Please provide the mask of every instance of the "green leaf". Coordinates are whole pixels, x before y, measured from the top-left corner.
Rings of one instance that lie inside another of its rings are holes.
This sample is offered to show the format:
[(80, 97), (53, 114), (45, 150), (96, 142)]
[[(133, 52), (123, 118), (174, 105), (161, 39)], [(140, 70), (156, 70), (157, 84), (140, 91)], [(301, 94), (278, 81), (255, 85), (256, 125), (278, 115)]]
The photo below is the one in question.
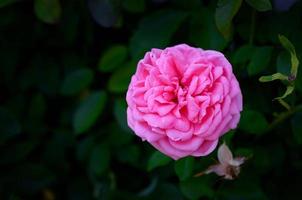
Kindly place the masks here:
[(121, 67), (122, 63), (126, 60), (127, 54), (127, 49), (125, 46), (121, 45), (114, 45), (105, 51), (99, 61), (98, 66), (99, 70), (103, 72), (109, 72), (119, 67)]
[(180, 186), (181, 190), (185, 197), (186, 197), (191, 200), (196, 200), (201, 198), (202, 197), (208, 197), (209, 199), (213, 199), (214, 192), (213, 191), (211, 187), (209, 182), (204, 177), (203, 179), (199, 178), (193, 178), (180, 182)]
[(285, 75), (280, 73), (276, 73), (271, 75), (265, 76), (261, 76), (259, 79), (260, 82), (268, 82), (276, 80), (288, 80), (288, 77)]
[(124, 0), (121, 2), (123, 2), (122, 4), (125, 10), (129, 11), (127, 12), (135, 13), (139, 13), (144, 11), (145, 9), (145, 0)]
[(205, 8), (201, 8), (201, 9), (192, 14), (192, 18), (190, 20), (191, 25), (190, 26), (190, 32), (189, 39), (194, 45), (202, 47), (204, 49), (209, 49), (222, 50), (226, 47), (228, 42), (225, 39), (219, 32), (215, 23), (213, 10), (212, 12), (211, 10)]
[(18, 1), (21, 1), (19, 0), (0, 0), (0, 8), (4, 7), (5, 6), (9, 5)]
[(235, 64), (243, 64), (249, 61), (250, 61), (251, 57), (251, 55), (253, 55), (255, 48), (254, 46), (248, 45), (244, 45), (242, 46), (236, 50), (234, 54), (233, 53), (232, 62)]
[(62, 95), (71, 96), (69, 95), (74, 95), (78, 93), (89, 86), (91, 84), (94, 75), (92, 70), (88, 69), (78, 69), (67, 75), (63, 82), (62, 86), (60, 91)]
[(279, 39), (283, 47), (290, 53), (291, 57), (291, 75), (295, 77), (297, 76), (298, 69), (299, 63), (299, 61), (296, 54), (295, 48), (291, 42), (284, 36), (283, 35), (279, 35)]
[(5, 141), (14, 137), (19, 134), (20, 134), (21, 130), (21, 127), (14, 115), (4, 108), (0, 107), (0, 144), (5, 142)]
[(216, 24), (218, 29), (226, 39), (230, 39), (232, 32), (232, 20), (238, 11), (242, 3), (242, 0), (219, 0), (218, 3), (215, 14), (215, 18)]
[(130, 40), (130, 53), (134, 59), (138, 59), (142, 57), (145, 52), (151, 50), (151, 48), (164, 48), (169, 44), (172, 37), (186, 17), (187, 16), (185, 12), (174, 10), (161, 10), (150, 15), (142, 19), (139, 24), (138, 28)]
[(264, 116), (259, 112), (258, 111), (250, 110), (244, 110), (241, 114), (241, 120), (240, 118), (239, 128), (244, 131), (251, 134), (255, 134), (259, 135), (263, 133), (268, 127), (268, 123)]
[(73, 127), (75, 131), (76, 134), (80, 134), (86, 131), (92, 126), (93, 126), (97, 119), (100, 115), (102, 112), (105, 105), (106, 99), (106, 93), (102, 91), (98, 91), (93, 93), (83, 101), (77, 109), (74, 116), (73, 121)]
[(291, 121), (291, 125), (294, 138), (297, 143), (301, 145), (302, 143), (302, 122), (301, 124), (302, 120), (302, 112), (300, 112), (296, 113), (292, 118)]
[(247, 70), (250, 76), (251, 76), (255, 75), (263, 71), (267, 66), (269, 64), (273, 49), (272, 47), (257, 47), (259, 48), (255, 49), (254, 53), (252, 56), (251, 61), (247, 67)]
[(193, 171), (194, 167), (194, 161), (195, 161), (193, 157), (187, 157), (176, 161), (174, 167), (175, 165), (175, 171), (180, 180), (184, 180), (192, 176)]
[(104, 144), (97, 144), (92, 151), (89, 162), (89, 168), (92, 173), (97, 175), (99, 176), (103, 174), (109, 166), (110, 156), (109, 150), (107, 146)]
[(125, 92), (127, 89), (131, 79), (131, 77), (134, 73), (136, 68), (136, 64), (134, 62), (130, 62), (125, 64), (123, 64), (125, 65), (121, 68), (115, 71), (111, 76), (108, 82), (108, 90), (112, 92), (117, 93)]
[(58, 22), (61, 16), (61, 8), (60, 1), (58, 0), (35, 0), (34, 5), (34, 9), (37, 17), (42, 21), (46, 23), (53, 24)]
[(148, 163), (147, 170), (150, 171), (158, 167), (166, 165), (173, 160), (170, 158), (158, 151), (155, 151), (151, 156), (149, 159)]
[(284, 94), (282, 96), (274, 98), (277, 100), (280, 99), (284, 99), (285, 98), (293, 92), (294, 88), (294, 86), (290, 85), (288, 85), (286, 90)]
[(256, 9), (256, 10), (261, 12), (271, 10), (272, 8), (272, 4), (271, 6), (270, 0), (245, 0), (249, 5)]
[(127, 120), (127, 107), (126, 100), (123, 98), (119, 98), (121, 99), (117, 99), (114, 103), (114, 114), (115, 118), (122, 129), (127, 132), (131, 132), (130, 128), (128, 127)]

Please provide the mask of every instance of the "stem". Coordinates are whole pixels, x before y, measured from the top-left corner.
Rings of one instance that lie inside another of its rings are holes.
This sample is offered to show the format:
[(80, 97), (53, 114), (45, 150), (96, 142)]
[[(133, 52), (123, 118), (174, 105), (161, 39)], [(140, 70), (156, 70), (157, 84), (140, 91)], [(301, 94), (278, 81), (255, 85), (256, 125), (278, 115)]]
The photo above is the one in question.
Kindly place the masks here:
[(287, 111), (280, 114), (269, 126), (266, 132), (268, 132), (272, 130), (277, 127), (277, 126), (288, 118), (295, 113), (301, 110), (302, 110), (302, 104), (299, 105)]
[(282, 99), (278, 99), (278, 102), (288, 110), (291, 110), (290, 105)]
[(250, 34), (249, 40), (249, 44), (252, 45), (253, 43), (255, 31), (255, 25), (256, 19), (255, 21), (256, 15), (256, 10), (254, 9), (252, 10), (251, 19)]

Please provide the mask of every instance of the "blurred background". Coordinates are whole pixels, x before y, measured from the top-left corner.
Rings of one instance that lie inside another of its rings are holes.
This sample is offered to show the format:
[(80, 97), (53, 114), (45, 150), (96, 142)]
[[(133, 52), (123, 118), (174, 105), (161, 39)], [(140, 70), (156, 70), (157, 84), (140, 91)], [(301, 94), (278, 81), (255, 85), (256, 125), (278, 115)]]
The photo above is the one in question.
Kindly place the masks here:
[[(283, 94), (287, 87), (280, 81), (265, 83), (258, 82), (260, 76), (279, 72), (290, 75), (290, 54), (283, 48), (278, 39), (278, 33), (286, 36), (295, 46), (299, 58), (302, 54), (302, 1), (292, 0), (109, 0), (0, 0), (0, 199), (18, 200), (25, 199), (42, 199), (46, 200), (63, 199), (81, 200), (94, 199), (164, 200), (199, 199), (261, 200), (266, 199), (299, 199), (301, 195), (302, 163), (301, 147), (302, 143), (302, 75), (300, 71), (294, 83), (295, 91), (284, 99), (290, 107), (286, 108), (272, 99)], [(195, 158), (189, 157), (176, 162), (164, 156), (134, 135), (127, 125), (125, 95), (130, 79), (140, 58), (153, 47), (162, 48), (181, 43), (197, 47), (222, 51), (233, 65), (233, 69), (240, 83), (244, 98), (244, 109), (238, 129), (227, 133), (220, 141), (225, 141), (235, 154), (249, 157), (237, 179), (229, 182), (213, 174), (194, 178), (194, 174), (204, 170), (216, 160), (216, 151), (207, 157)]]

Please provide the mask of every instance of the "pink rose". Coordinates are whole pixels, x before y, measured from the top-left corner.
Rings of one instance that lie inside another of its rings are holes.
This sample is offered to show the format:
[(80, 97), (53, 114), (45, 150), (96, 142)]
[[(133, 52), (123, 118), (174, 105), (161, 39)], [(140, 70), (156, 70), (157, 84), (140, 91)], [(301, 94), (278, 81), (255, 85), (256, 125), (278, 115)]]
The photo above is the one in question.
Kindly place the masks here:
[(232, 71), (231, 65), (221, 52), (210, 50), (203, 50), (199, 48), (194, 48), (184, 44), (167, 48), (163, 50), (159, 49), (153, 49), (145, 54), (145, 57), (139, 61), (136, 72), (132, 77), (127, 93), (127, 104), (128, 102), (127, 115), (128, 125), (138, 136), (152, 144), (158, 150), (176, 160), (186, 156), (206, 156), (214, 150), (218, 142), (219, 137), (231, 129), (236, 128), (240, 117), (240, 112), (242, 109), (242, 96), (238, 81)]

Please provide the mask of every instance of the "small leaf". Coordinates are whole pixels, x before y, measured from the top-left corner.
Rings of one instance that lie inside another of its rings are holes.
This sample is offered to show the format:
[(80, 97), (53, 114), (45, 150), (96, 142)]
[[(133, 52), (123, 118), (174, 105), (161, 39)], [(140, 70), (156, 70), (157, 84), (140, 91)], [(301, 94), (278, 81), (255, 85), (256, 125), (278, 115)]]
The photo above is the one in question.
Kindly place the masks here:
[(112, 71), (116, 68), (121, 67), (122, 64), (125, 60), (127, 56), (127, 49), (125, 46), (121, 45), (115, 45), (106, 50), (103, 54), (99, 61), (98, 66), (99, 70), (103, 72), (107, 72)]
[(57, 23), (61, 16), (61, 8), (60, 1), (58, 0), (35, 0), (34, 5), (35, 12), (37, 17), (42, 21), (46, 23), (52, 24)]
[(99, 176), (103, 174), (107, 168), (108, 168), (110, 159), (110, 155), (108, 147), (104, 144), (97, 144), (93, 149), (90, 158), (89, 165), (89, 169), (95, 174)]
[(272, 8), (272, 4), (271, 6), (270, 0), (245, 0), (249, 5), (256, 9), (256, 10), (261, 12), (271, 10)]
[(158, 151), (155, 151), (151, 156), (148, 162), (147, 170), (150, 171), (154, 169), (155, 168), (166, 165), (170, 162), (171, 162), (172, 159), (163, 154)]
[(260, 82), (268, 82), (276, 80), (288, 80), (288, 77), (286, 75), (279, 73), (274, 73), (276, 74), (265, 76), (261, 76), (259, 79)]
[(288, 85), (286, 90), (284, 94), (282, 95), (284, 96), (274, 98), (277, 100), (280, 99), (284, 99), (285, 98), (293, 92), (294, 88), (294, 86), (290, 85)]
[(302, 143), (302, 114), (301, 112), (296, 113), (292, 118), (291, 121), (291, 125), (295, 141), (299, 144), (301, 145)]
[(77, 109), (74, 116), (73, 123), (73, 127), (76, 133), (76, 134), (80, 134), (88, 130), (96, 121), (102, 112), (105, 105), (106, 97), (106, 93), (102, 91), (98, 91), (100, 92), (95, 92), (93, 93), (83, 101)]
[(250, 76), (256, 75), (257, 74), (261, 72), (266, 68), (269, 63), (273, 49), (272, 47), (259, 47), (257, 48), (256, 48), (253, 55), (252, 56), (251, 61), (247, 67), (247, 70)]
[(64, 80), (61, 89), (60, 93), (67, 96), (71, 95), (74, 95), (78, 93), (90, 85), (93, 79), (93, 71), (89, 69), (79, 69), (75, 71), (67, 75), (67, 76)]
[(295, 77), (297, 76), (299, 61), (296, 54), (295, 48), (291, 42), (284, 36), (283, 35), (279, 35), (279, 39), (283, 47), (290, 53), (291, 57), (291, 75)]
[(226, 39), (229, 39), (231, 37), (232, 31), (232, 20), (238, 11), (242, 3), (242, 0), (219, 0), (218, 3), (215, 14), (215, 18), (216, 24), (218, 29)]
[(195, 161), (193, 157), (187, 157), (176, 161), (175, 164), (175, 171), (180, 180), (184, 180), (192, 176), (192, 174), (194, 166), (194, 161)]
[(268, 127), (268, 123), (264, 116), (259, 112), (258, 111), (250, 110), (244, 110), (241, 115), (240, 123), (239, 124), (239, 128), (247, 132), (247, 133), (256, 134), (262, 134)]

